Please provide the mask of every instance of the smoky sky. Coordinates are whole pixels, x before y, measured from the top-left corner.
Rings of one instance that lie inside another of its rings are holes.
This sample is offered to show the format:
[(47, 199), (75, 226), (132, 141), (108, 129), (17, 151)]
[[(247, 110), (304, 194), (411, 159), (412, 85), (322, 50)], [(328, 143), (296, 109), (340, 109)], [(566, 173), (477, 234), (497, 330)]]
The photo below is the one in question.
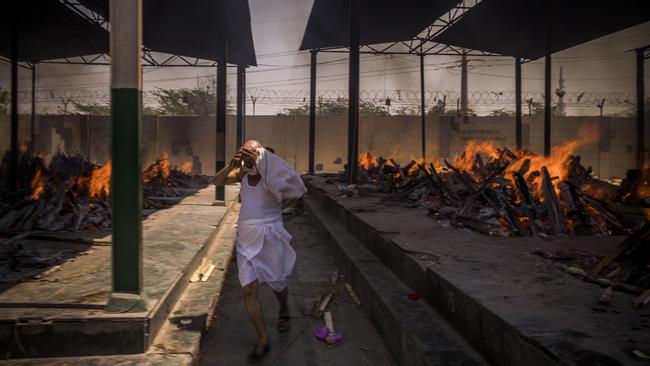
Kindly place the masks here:
[[(259, 66), (247, 71), (247, 88), (252, 89), (304, 91), (309, 89), (309, 54), (298, 50), (313, 1), (297, 0), (249, 0), (251, 12), (253, 36)], [(587, 92), (618, 93), (635, 91), (635, 54), (627, 51), (650, 43), (650, 21), (642, 24), (557, 53), (553, 55), (553, 89), (557, 87), (560, 65), (563, 70), (566, 91), (574, 93)], [(373, 91), (380, 96), (383, 90), (419, 91), (419, 60), (417, 56), (402, 55), (386, 56), (361, 55), (361, 90)], [(42, 92), (52, 90), (51, 95), (59, 95), (63, 91), (81, 91), (103, 95), (109, 88), (109, 69), (105, 66), (38, 65), (37, 89)], [(514, 59), (507, 57), (469, 57), (469, 91), (506, 92), (514, 90)], [(144, 68), (144, 89), (190, 87), (208, 82), (214, 78), (215, 68)], [(431, 55), (426, 57), (425, 89), (437, 91), (460, 91), (459, 57)], [(317, 86), (319, 92), (328, 91), (344, 95), (347, 88), (347, 55), (339, 53), (320, 53)], [(523, 68), (523, 91), (541, 92), (543, 88), (543, 58), (525, 64)], [(275, 114), (287, 105), (268, 103), (256, 106), (258, 114)], [(9, 88), (9, 66), (3, 62), (0, 66), (0, 88)], [(28, 92), (30, 84), (30, 71), (22, 70), (19, 74), (20, 90)], [(61, 101), (43, 96), (39, 103), (39, 108), (53, 108)], [(574, 114), (595, 115), (599, 110), (587, 106), (568, 112)], [(234, 87), (234, 69), (229, 69), (229, 87)], [(23, 100), (20, 105), (21, 111), (28, 109), (28, 101)], [(646, 71), (646, 83), (650, 80)], [(196, 35), (203, 38), (209, 35)]]

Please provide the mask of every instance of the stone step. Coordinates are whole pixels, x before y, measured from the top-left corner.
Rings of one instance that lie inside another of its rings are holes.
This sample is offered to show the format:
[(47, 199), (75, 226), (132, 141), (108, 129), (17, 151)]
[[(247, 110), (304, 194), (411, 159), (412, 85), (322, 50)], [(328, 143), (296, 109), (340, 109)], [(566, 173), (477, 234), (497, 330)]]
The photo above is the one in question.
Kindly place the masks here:
[(362, 308), (377, 328), (387, 346), (401, 365), (488, 365), (450, 325), (423, 300), (412, 300), (407, 296), (414, 291), (407, 286), (354, 236), (348, 232), (345, 225), (320, 207), (312, 197), (304, 197), (303, 206), (321, 238), (331, 244), (344, 275), (351, 284), (360, 299)]

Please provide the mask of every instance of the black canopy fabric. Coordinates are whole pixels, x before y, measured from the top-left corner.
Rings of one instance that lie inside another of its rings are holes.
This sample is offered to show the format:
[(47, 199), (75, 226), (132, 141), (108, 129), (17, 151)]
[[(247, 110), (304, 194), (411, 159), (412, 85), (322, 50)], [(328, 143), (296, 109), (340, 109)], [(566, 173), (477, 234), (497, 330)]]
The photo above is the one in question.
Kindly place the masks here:
[[(218, 42), (222, 39), (217, 22), (218, 16), (219, 0), (143, 0), (143, 40), (144, 46), (154, 51), (217, 61)], [(252, 35), (250, 13), (248, 0), (226, 0), (228, 12), (227, 16), (228, 38), (228, 62), (232, 64), (255, 66), (256, 60)], [(84, 5), (108, 18), (108, 0), (80, 0)]]
[(471, 9), (450, 28), (433, 39), (437, 42), (465, 48), (530, 59), (536, 59), (545, 55), (547, 30), (549, 35), (551, 54), (650, 20), (650, 2), (646, 0), (600, 0), (596, 1), (590, 0), (484, 0)]
[(11, 24), (12, 20), (16, 22), (18, 31), (18, 60), (32, 62), (78, 56), (107, 53), (109, 46), (109, 36), (107, 31), (99, 26), (89, 22), (57, 0), (22, 0), (14, 1), (5, 10), (5, 15), (0, 23), (0, 55), (10, 58)]
[[(364, 45), (384, 43), (399, 41), (408, 41), (418, 34), (442, 15), (446, 13), (457, 4), (458, 0), (360, 0), (360, 44)], [(331, 47), (349, 47), (349, 12), (350, 0), (315, 0), (310, 15), (300, 48), (301, 50)]]

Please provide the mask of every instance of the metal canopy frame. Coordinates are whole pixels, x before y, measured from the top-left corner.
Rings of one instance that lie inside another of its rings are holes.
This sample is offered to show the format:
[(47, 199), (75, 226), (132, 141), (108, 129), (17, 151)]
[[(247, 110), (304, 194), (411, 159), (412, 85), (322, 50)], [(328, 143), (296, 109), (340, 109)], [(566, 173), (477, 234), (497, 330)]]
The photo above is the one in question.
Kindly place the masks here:
[[(463, 0), (424, 29), (421, 33), (409, 40), (378, 44), (368, 44), (360, 45), (359, 54), (388, 55), (433, 55), (458, 56), (465, 54), (468, 56), (485, 56), (504, 57), (502, 55), (479, 50), (465, 49), (449, 45), (439, 43), (434, 41), (435, 37), (452, 26), (465, 15), (464, 14), (483, 0)], [(318, 52), (333, 53), (349, 53), (350, 47), (326, 47), (314, 49)]]
[[(502, 55), (480, 50), (466, 49), (436, 42), (434, 38), (451, 27), (471, 9), (483, 0), (462, 0), (428, 26), (416, 36), (406, 41), (398, 41), (381, 44), (358, 44), (358, 17), (353, 15), (359, 11), (358, 0), (350, 0), (350, 41), (353, 45), (357, 41), (358, 47), (325, 47), (311, 50), (310, 94), (309, 155), (308, 170), (309, 174), (314, 174), (315, 146), (315, 124), (316, 54), (320, 52), (327, 53), (350, 53), (350, 79), (348, 129), (348, 157), (347, 180), (348, 184), (356, 183), (356, 169), (358, 150), (358, 111), (352, 112), (358, 105), (359, 93), (358, 89), (359, 83), (359, 54), (384, 55), (418, 55), (420, 60), (420, 77), (421, 149), (422, 158), (426, 158), (426, 106), (424, 98), (425, 79), (424, 74), (424, 57), (429, 55), (452, 56), (482, 56), (505, 57)], [(517, 120), (520, 125), (520, 115)], [(521, 92), (519, 87), (519, 101)]]

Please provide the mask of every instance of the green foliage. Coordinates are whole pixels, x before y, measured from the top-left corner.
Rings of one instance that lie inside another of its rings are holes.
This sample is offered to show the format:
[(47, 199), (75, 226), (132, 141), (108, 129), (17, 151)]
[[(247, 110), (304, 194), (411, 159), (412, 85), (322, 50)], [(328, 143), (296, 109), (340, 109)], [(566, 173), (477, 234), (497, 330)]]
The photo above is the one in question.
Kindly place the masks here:
[[(346, 98), (336, 98), (338, 99), (317, 100), (316, 111), (317, 116), (334, 116), (346, 114), (348, 109), (348, 103)], [(364, 102), (362, 101), (359, 106), (359, 112), (360, 116), (387, 116), (389, 115), (387, 111), (383, 106), (379, 106), (369, 101)], [(297, 108), (285, 108), (283, 112), (278, 113), (278, 115), (289, 116), (309, 116), (309, 103), (305, 103)]]
[(192, 88), (168, 89), (163, 89), (159, 88), (152, 92), (157, 101), (159, 114), (162, 115), (187, 116), (195, 116), (216, 115), (216, 95), (212, 89), (208, 86), (199, 86)]
[(101, 116), (110, 115), (111, 112), (110, 105), (105, 104), (93, 103), (84, 104), (76, 102), (72, 102), (77, 113), (79, 114), (86, 115)]

